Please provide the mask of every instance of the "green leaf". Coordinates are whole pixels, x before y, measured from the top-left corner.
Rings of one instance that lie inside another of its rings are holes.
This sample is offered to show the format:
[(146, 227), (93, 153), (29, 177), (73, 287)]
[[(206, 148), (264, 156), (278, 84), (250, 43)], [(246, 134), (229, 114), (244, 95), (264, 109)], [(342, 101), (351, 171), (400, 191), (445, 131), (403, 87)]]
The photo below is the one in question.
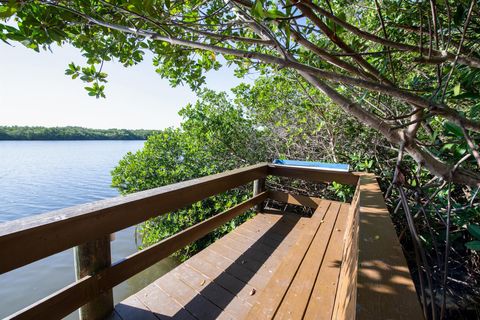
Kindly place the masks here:
[(478, 251), (480, 251), (480, 241), (471, 241), (466, 243), (465, 244), (465, 245), (468, 249)]
[(447, 134), (448, 133), (449, 133), (457, 137), (463, 137), (463, 132), (461, 128), (455, 124), (449, 121), (448, 121), (444, 123), (444, 128)]
[(291, 34), (290, 25), (287, 23), (286, 22), (284, 29), (286, 36), (286, 44), (287, 50), (290, 46), (290, 38)]
[(471, 235), (475, 237), (476, 239), (480, 240), (480, 227), (479, 225), (471, 224), (469, 225), (468, 225), (467, 229)]
[(460, 94), (461, 86), (459, 82), (454, 88), (454, 96), (458, 96)]
[(462, 22), (465, 11), (465, 7), (460, 3), (458, 3), (455, 14), (454, 13), (453, 19), (455, 24), (461, 24)]
[(470, 117), (478, 117), (480, 114), (480, 103), (478, 103), (471, 108), (469, 113)]
[(277, 8), (270, 10), (266, 12), (266, 16), (271, 19), (281, 18), (285, 17), (285, 14), (277, 9)]
[(15, 1), (9, 1), (9, 3), (5, 5), (0, 6), (0, 18), (8, 18), (12, 16), (17, 12), (17, 8), (15, 6)]
[(479, 94), (472, 92), (466, 92), (456, 95), (453, 97), (452, 98), (457, 100), (460, 99), (469, 99), (476, 100), (480, 98), (480, 94)]
[[(333, 29), (337, 32), (335, 33), (342, 33), (344, 32), (344, 28), (342, 26), (338, 25), (335, 24), (335, 29)], [(337, 15), (338, 18), (344, 21), (346, 21), (346, 16), (345, 12), (341, 11), (343, 12), (339, 12)]]
[(262, 18), (265, 18), (265, 12), (263, 8), (263, 1), (261, 0), (256, 0), (255, 3), (254, 7), (252, 8), (252, 12), (254, 16)]
[(287, 0), (285, 1), (286, 7), (286, 12), (287, 16), (290, 16), (292, 11), (292, 4), (291, 0)]

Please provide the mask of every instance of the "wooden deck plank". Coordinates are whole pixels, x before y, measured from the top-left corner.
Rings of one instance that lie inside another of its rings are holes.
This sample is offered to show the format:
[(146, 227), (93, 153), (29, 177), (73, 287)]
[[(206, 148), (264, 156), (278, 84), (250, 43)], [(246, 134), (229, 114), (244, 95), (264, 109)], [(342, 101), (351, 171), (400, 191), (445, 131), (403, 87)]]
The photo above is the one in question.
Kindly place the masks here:
[(227, 273), (248, 284), (254, 275), (254, 272), (251, 271), (238, 264), (233, 264), (232, 261), (221, 255), (220, 255), (213, 251), (207, 248), (200, 253), (202, 254), (197, 257), (209, 263), (217, 266), (222, 269)]
[(249, 227), (236, 230), (235, 234), (237, 237), (248, 238), (243, 241), (253, 241), (262, 245), (261, 247), (265, 249), (269, 252), (273, 249), (277, 249), (282, 244), (286, 243), (291, 244), (291, 234), (297, 233), (299, 229), (303, 228), (304, 224), (308, 223), (309, 218), (301, 217), (297, 215), (295, 218), (287, 216), (277, 222), (274, 227), (270, 228), (268, 231), (268, 237), (263, 236), (265, 233), (261, 226), (250, 225)]
[(344, 234), (349, 210), (349, 206), (344, 204), (340, 208), (334, 229), (330, 238), (329, 243), (316, 279), (314, 287), (306, 308), (304, 319), (332, 319), (333, 310), (340, 272), (341, 267), (344, 242)]
[[(250, 284), (250, 288), (248, 295), (252, 296), (252, 292), (256, 292), (260, 288), (265, 286), (272, 273), (272, 270), (261, 270), (261, 264), (256, 265), (259, 268), (253, 269), (250, 273), (247, 267), (241, 263), (244, 252), (236, 250), (235, 251), (228, 247), (221, 245), (222, 240), (217, 242), (221, 244), (215, 244), (193, 257), (189, 260), (189, 264), (193, 265), (197, 264), (197, 268), (205, 262), (216, 266), (220, 270), (224, 270), (223, 274), (229, 274), (246, 283)], [(251, 239), (247, 245), (248, 247), (246, 251), (254, 252), (255, 250), (250, 247), (255, 241)], [(237, 308), (238, 303), (236, 302), (232, 304), (232, 308)], [(265, 230), (265, 227), (262, 231), (266, 234), (270, 229)], [(265, 261), (268, 260), (269, 256), (264, 255)], [(270, 225), (272, 229), (277, 225)], [(245, 311), (249, 309), (242, 306)], [(279, 220), (278, 218), (274, 217), (273, 220)], [(276, 251), (272, 249), (272, 254)], [(216, 246), (217, 250), (213, 250)], [(195, 263), (198, 261), (202, 261), (199, 263)], [(292, 229), (293, 225), (289, 228)]]
[(293, 225), (295, 225), (299, 219), (299, 215), (292, 213), (286, 212), (282, 215), (267, 213), (259, 214), (247, 224), (248, 223), (243, 224), (234, 230), (240, 232), (244, 230), (248, 230), (254, 233), (255, 235), (262, 234), (268, 229), (271, 230), (270, 227), (275, 226), (275, 229), (272, 230), (278, 238), (278, 235), (283, 236), (289, 233)]
[[(224, 249), (225, 254), (223, 256), (218, 247), (215, 249), (215, 243), (198, 255), (205, 255), (202, 257), (213, 264), (215, 264), (237, 278), (257, 288), (263, 288), (267, 283), (269, 278), (274, 271), (272, 264), (268, 258), (264, 267), (263, 265), (258, 269), (253, 269), (246, 265), (242, 264), (242, 253)], [(277, 220), (275, 224), (270, 227), (270, 229), (266, 230), (256, 226), (258, 233), (255, 237), (257, 239), (246, 239), (247, 243), (258, 243), (260, 238), (269, 238), (273, 231), (278, 229), (285, 230), (285, 225), (291, 231), (296, 229), (293, 223), (297, 222), (291, 218), (293, 217), (288, 217)], [(270, 248), (270, 255), (283, 254), (279, 248), (282, 244), (278, 243), (275, 248)], [(284, 238), (285, 244), (293, 240), (287, 240), (290, 238), (295, 236), (289, 234)], [(242, 225), (233, 232), (237, 233), (242, 227)], [(208, 252), (214, 253), (214, 257), (209, 256)], [(222, 257), (230, 262), (217, 258)], [(263, 231), (263, 236), (259, 234)], [(250, 252), (252, 248), (246, 250)], [(256, 251), (256, 247), (252, 249)], [(222, 241), (217, 241), (223, 243), (223, 238)], [(298, 222), (299, 218), (296, 219)]]
[(237, 234), (241, 235), (246, 238), (248, 238), (250, 242), (251, 241), (255, 242), (257, 241), (271, 248), (271, 249), (275, 249), (282, 241), (278, 237), (275, 237), (273, 232), (270, 233), (271, 236), (267, 237), (263, 237), (264, 233), (262, 231), (261, 227), (257, 227), (249, 226), (248, 228), (244, 228), (240, 230), (237, 231)]
[(233, 231), (222, 238), (222, 241), (217, 241), (210, 246), (211, 249), (218, 245), (226, 245), (226, 243), (231, 243), (232, 239), (237, 239), (237, 243), (246, 250), (254, 245), (256, 248), (260, 246), (264, 251), (266, 253), (271, 253), (275, 249), (270, 246), (263, 244), (260, 239), (268, 232), (269, 233), (273, 232), (274, 227), (270, 225), (266, 225), (258, 228), (263, 229), (261, 233), (260, 232), (254, 236), (244, 236), (240, 233), (243, 228), (239, 227)]
[(244, 318), (248, 309), (252, 306), (245, 304), (245, 301), (235, 301), (236, 296), (214, 282), (194, 269), (184, 264), (183, 264), (172, 271), (175, 276), (198, 292), (200, 294), (213, 303), (233, 318), (238, 319)]
[(272, 248), (266, 246), (260, 242), (255, 243), (255, 250), (249, 252), (245, 252), (253, 245), (243, 237), (235, 232), (231, 232), (228, 237), (222, 240), (221, 244), (228, 247), (238, 251), (241, 251), (245, 253), (250, 255), (255, 260), (260, 262), (264, 261), (266, 257), (270, 256), (272, 252)]
[[(229, 246), (225, 246), (224, 241), (220, 242), (216, 246), (212, 246), (208, 248), (218, 254), (220, 254), (230, 260), (235, 261), (239, 260), (242, 266), (251, 271), (256, 272), (262, 268), (264, 261), (268, 259), (268, 256), (264, 256), (265, 258), (263, 262), (252, 258), (243, 253), (245, 252), (236, 249)], [(250, 250), (253, 251), (255, 250)]]
[(163, 320), (169, 320), (173, 319), (184, 320), (194, 320), (197, 319), (187, 311), (177, 302), (167, 295), (164, 291), (160, 290), (156, 285), (150, 285), (135, 294), (135, 295), (158, 319)]
[(324, 200), (319, 198), (311, 197), (300, 195), (276, 191), (269, 191), (269, 199), (281, 202), (297, 205), (308, 207), (315, 209), (317, 208), (319, 203)]
[(283, 224), (287, 225), (292, 222), (296, 222), (298, 219), (299, 215), (295, 213), (287, 212), (283, 211), (283, 214), (270, 213), (264, 212), (266, 213), (259, 214), (257, 215), (257, 219), (253, 220), (251, 224), (243, 224), (238, 227), (248, 228), (252, 226), (257, 226), (260, 224), (269, 224), (274, 225), (278, 221), (282, 221), (282, 225)]
[(109, 316), (104, 319), (106, 320), (122, 320), (122, 319), (118, 313), (114, 310)]
[(255, 242), (253, 246), (250, 242), (235, 231), (230, 234), (226, 237), (209, 247), (211, 249), (231, 259), (240, 261), (243, 266), (253, 271), (257, 271), (261, 269), (271, 269), (279, 264), (284, 254), (286, 254), (291, 246), (298, 236), (302, 228), (301, 224), (306, 222), (300, 222), (299, 225), (292, 229), (291, 231), (278, 246), (274, 249), (264, 245), (259, 241)]
[[(249, 246), (251, 246), (249, 239), (236, 232), (231, 232), (225, 240), (226, 244), (227, 245), (235, 243), (238, 249), (239, 248), (244, 248), (248, 245)], [(257, 248), (259, 253), (257, 254), (270, 254), (272, 249), (272, 248), (266, 245), (259, 241), (258, 240), (255, 244)]]
[[(254, 244), (260, 243), (270, 251), (276, 248), (281, 241), (277, 234), (285, 235), (292, 230), (296, 222), (298, 222), (298, 217), (295, 217), (290, 214), (283, 215), (271, 214), (258, 214), (255, 218), (249, 220), (235, 229), (235, 230), (224, 237), (230, 237), (232, 233), (243, 237), (243, 242), (251, 244), (256, 243)], [(269, 232), (269, 237), (265, 238), (263, 237), (266, 232)], [(274, 235), (275, 239), (271, 239), (270, 235)]]
[[(248, 252), (257, 251), (257, 247), (251, 247), (244, 251), (232, 249), (235, 246), (229, 247), (228, 244), (223, 247), (224, 241), (221, 241), (223, 250), (218, 250), (220, 246), (215, 249), (210, 247), (208, 248), (223, 256), (235, 263), (240, 265), (245, 268), (255, 272), (255, 277), (260, 277), (263, 281), (260, 283), (250, 284), (255, 285), (258, 287), (263, 287), (264, 280), (271, 277), (280, 264), (285, 255), (288, 254), (291, 247), (291, 243), (296, 240), (303, 229), (304, 226), (308, 224), (308, 220), (304, 220), (297, 226), (284, 238), (284, 243), (279, 244), (277, 248), (269, 253), (265, 260), (261, 264), (257, 263), (250, 263)], [(271, 236), (269, 232), (267, 236)]]
[(248, 220), (236, 228), (234, 229), (236, 230), (240, 230), (244, 228), (246, 228), (253, 224), (253, 225), (257, 225), (261, 223), (263, 225), (267, 228), (269, 228), (267, 225), (273, 226), (275, 223), (283, 218), (283, 214), (277, 214), (265, 213), (261, 212), (256, 215), (252, 218)]
[(250, 311), (248, 317), (252, 319), (268, 319), (272, 318), (284, 295), (303, 259), (306, 251), (319, 227), (321, 226), (325, 215), (331, 203), (326, 201), (320, 204), (313, 215), (310, 219), (308, 226), (304, 231), (302, 235), (291, 249), (285, 262), (280, 265), (268, 284), (269, 291), (264, 291)]
[(136, 295), (132, 295), (122, 302), (115, 307), (115, 310), (122, 319), (129, 319), (150, 320), (158, 320), (158, 318), (138, 299)]
[[(220, 296), (215, 296), (215, 291), (223, 292), (223, 298), (229, 297), (232, 302), (228, 304), (222, 303), (228, 310), (238, 310), (234, 314), (239, 317), (243, 317), (256, 299), (256, 295), (266, 284), (274, 271), (267, 268), (277, 267), (281, 257), (288, 250), (279, 248), (280, 244), (275, 248), (271, 248), (258, 242), (259, 238), (270, 232), (278, 230), (285, 234), (289, 230), (294, 230), (295, 223), (299, 220), (292, 216), (286, 217), (270, 214), (263, 214), (249, 221), (250, 228), (257, 230), (259, 234), (253, 239), (238, 235), (236, 240), (226, 237), (189, 259), (185, 267), (179, 267), (170, 272), (182, 281), (218, 307), (221, 303)], [(180, 285), (181, 291), (176, 295), (172, 292), (168, 292), (169, 288), (173, 288), (172, 280), (162, 277), (154, 283), (164, 291), (167, 296), (182, 305), (186, 302), (184, 295), (193, 294)], [(217, 290), (201, 293), (200, 288), (193, 279), (202, 279), (206, 282)], [(253, 255), (258, 259), (255, 267), (248, 268), (246, 264), (242, 264), (243, 258), (251, 260)], [(197, 316), (208, 316), (197, 313), (189, 305), (189, 311)], [(235, 246), (241, 245), (242, 250), (234, 249), (224, 244)], [(188, 268), (192, 272), (187, 274), (182, 272), (183, 268)], [(245, 226), (241, 225), (233, 233)], [(274, 263), (267, 263), (270, 259)], [(289, 239), (286, 243), (294, 241)], [(287, 235), (286, 239), (292, 238)], [(210, 277), (203, 274), (208, 273)], [(165, 280), (166, 284), (161, 285)], [(214, 310), (217, 314), (219, 310)]]
[(241, 263), (252, 268), (257, 267), (256, 271), (261, 268), (267, 269), (271, 269), (278, 265), (281, 261), (284, 254), (287, 252), (290, 245), (289, 243), (284, 243), (280, 244), (278, 248), (274, 251), (267, 251), (260, 247), (261, 243), (256, 243), (254, 247), (250, 246), (245, 248), (245, 244), (236, 239), (230, 238), (231, 239), (222, 242), (223, 247), (228, 250), (238, 252), (240, 251), (241, 255), (239, 257)]
[(223, 259), (226, 267), (224, 271), (234, 276), (251, 285), (256, 288), (262, 288), (269, 282), (270, 273), (266, 272), (261, 269), (257, 271), (253, 271), (247, 268), (239, 262), (235, 260), (230, 259), (216, 252), (206, 249), (213, 254), (207, 258), (212, 259)]
[(285, 236), (296, 229), (297, 225), (302, 218), (297, 216), (295, 217), (288, 215), (286, 215), (280, 219), (276, 220), (274, 224), (270, 221), (261, 221), (267, 218), (260, 217), (248, 226), (241, 226), (225, 236), (227, 239), (231, 237), (238, 239), (242, 238), (242, 242), (250, 243), (261, 244), (263, 248), (270, 252), (272, 248), (276, 248), (278, 242), (272, 243), (271, 241), (265, 242), (262, 238), (264, 234), (268, 232), (270, 238), (270, 235), (275, 234), (276, 236), (280, 235), (284, 238), (280, 242), (284, 242)]
[(188, 312), (198, 319), (232, 319), (232, 317), (225, 314), (222, 309), (215, 305), (192, 288), (174, 276), (173, 273), (168, 273), (153, 283), (173, 299), (183, 306)]
[(220, 268), (205, 261), (198, 259), (190, 259), (185, 262), (190, 267), (198, 271), (209, 278), (211, 282), (212, 281), (216, 283), (241, 299), (251, 306), (253, 302), (252, 301), (252, 297), (253, 297), (250, 293), (254, 287), (225, 272)]
[[(324, 221), (318, 229), (311, 243), (306, 252), (305, 256), (284, 297), (281, 304), (275, 314), (275, 319), (301, 319), (305, 311), (319, 271), (321, 268), (325, 253), (330, 245), (334, 245), (337, 248), (334, 244), (330, 244), (330, 237), (336, 232), (334, 227), (338, 217), (341, 206), (334, 202), (329, 208), (324, 218)], [(325, 281), (331, 281), (329, 279), (321, 279)], [(322, 278), (324, 277), (324, 274), (320, 274)], [(327, 304), (325, 307), (328, 308)]]

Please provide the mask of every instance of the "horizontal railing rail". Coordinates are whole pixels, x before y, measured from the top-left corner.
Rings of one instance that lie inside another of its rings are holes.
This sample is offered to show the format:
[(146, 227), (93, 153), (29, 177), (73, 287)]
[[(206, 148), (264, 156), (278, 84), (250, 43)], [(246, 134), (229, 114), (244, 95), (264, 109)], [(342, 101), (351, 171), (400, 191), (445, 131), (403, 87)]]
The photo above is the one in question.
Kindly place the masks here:
[(250, 209), (259, 205), (269, 198), (310, 206), (315, 206), (315, 200), (300, 196), (293, 197), (276, 192), (270, 193), (264, 190), (264, 179), (270, 175), (321, 182), (336, 182), (353, 185), (357, 183), (359, 175), (354, 173), (317, 170), (305, 168), (293, 168), (262, 163), (247, 167), (132, 194), (51, 212), (33, 217), (5, 223), (0, 226), (0, 274), (12, 270), (70, 248), (94, 243), (115, 232), (143, 222), (149, 219), (181, 208), (206, 198), (255, 181), (253, 197), (238, 205), (199, 223), (130, 256), (112, 265), (108, 264), (99, 269), (92, 269), (92, 273), (81, 277), (74, 283), (12, 315), (11, 318), (26, 319), (61, 318), (110, 290), (117, 285), (212, 231), (216, 228)]
[(343, 172), (326, 170), (322, 170), (311, 168), (292, 167), (270, 164), (268, 164), (268, 175), (286, 177), (310, 181), (315, 182), (321, 182), (326, 183), (335, 182), (348, 185), (356, 185), (361, 174), (362, 173)]
[(264, 192), (226, 211), (197, 224), (132, 255), (111, 266), (104, 269), (94, 275), (85, 277), (73, 284), (38, 302), (17, 314), (20, 318), (31, 319), (47, 319), (62, 318), (100, 294), (110, 289), (172, 254), (192, 242), (199, 239), (218, 227), (250, 209), (255, 205), (267, 199), (267, 193)]
[(107, 235), (145, 221), (149, 219), (178, 209), (211, 196), (246, 184), (254, 180), (266, 178), (268, 167), (266, 163), (260, 164), (201, 178), (173, 184), (128, 195), (64, 209), (5, 223), (0, 226), (0, 274), (78, 245), (90, 240), (96, 239), (103, 235)]

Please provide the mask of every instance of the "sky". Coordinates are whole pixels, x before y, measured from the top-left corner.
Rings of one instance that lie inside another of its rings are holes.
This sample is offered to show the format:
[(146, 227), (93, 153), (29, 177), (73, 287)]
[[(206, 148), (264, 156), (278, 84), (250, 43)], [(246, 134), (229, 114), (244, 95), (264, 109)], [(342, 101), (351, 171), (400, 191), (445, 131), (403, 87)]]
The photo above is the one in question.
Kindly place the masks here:
[[(108, 73), (108, 82), (106, 86), (106, 100), (88, 96), (83, 87), (87, 85), (79, 79), (73, 80), (63, 73), (71, 61), (84, 66), (84, 59), (76, 48), (70, 47), (53, 48), (53, 53), (46, 51), (38, 53), (15, 42), (12, 47), (0, 42), (0, 125), (59, 126), (71, 125), (94, 128), (158, 129), (179, 125), (181, 119), (177, 112), (188, 103), (196, 102), (196, 96), (187, 86), (171, 88), (167, 79), (162, 79), (154, 70), (151, 59), (147, 58), (137, 66), (125, 68), (119, 63), (111, 62), (104, 65), (103, 70)], [(225, 67), (218, 71), (212, 71), (207, 74), (207, 88), (226, 91), (243, 81), (233, 76), (233, 70)], [(245, 79), (244, 82), (251, 82), (251, 79)]]

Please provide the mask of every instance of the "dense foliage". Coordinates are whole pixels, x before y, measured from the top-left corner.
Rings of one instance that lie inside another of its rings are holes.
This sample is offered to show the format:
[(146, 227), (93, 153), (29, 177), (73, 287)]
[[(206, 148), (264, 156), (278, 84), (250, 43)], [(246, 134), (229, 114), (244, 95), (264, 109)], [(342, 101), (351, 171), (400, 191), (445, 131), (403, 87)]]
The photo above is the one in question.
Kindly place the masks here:
[(118, 129), (91, 129), (87, 128), (70, 126), (64, 127), (51, 127), (29, 126), (0, 126), (0, 140), (145, 140), (149, 136), (157, 132), (153, 130), (146, 130), (140, 129), (136, 130)]
[[(254, 85), (240, 85), (233, 89), (234, 97), (208, 90), (199, 93), (200, 98), (195, 104), (187, 106), (180, 111), (183, 121), (179, 129), (169, 128), (149, 138), (142, 150), (127, 154), (113, 171), (113, 185), (124, 194), (156, 187), (220, 172), (263, 161), (270, 161), (276, 158), (291, 158), (328, 161), (340, 161), (353, 163), (356, 170), (372, 168), (373, 161), (368, 158), (379, 147), (364, 146), (356, 149), (355, 154), (348, 150), (356, 143), (348, 135), (354, 135), (381, 143), (372, 132), (364, 130), (351, 118), (346, 118), (328, 103), (316, 104), (306, 98), (308, 94), (318, 94), (313, 89), (310, 93), (297, 90), (304, 84), (295, 82), (290, 91), (282, 89), (283, 85), (292, 81), (287, 73), (272, 77), (262, 77), (256, 80)], [(208, 199), (183, 209), (149, 221), (141, 227), (144, 245), (149, 245), (230, 207), (250, 196), (253, 186), (249, 185)], [(345, 199), (351, 195), (352, 190), (339, 185), (323, 186), (317, 188), (294, 181), (287, 190), (303, 193), (310, 191)], [(183, 260), (250, 216), (247, 214), (222, 227), (200, 241), (179, 252), (179, 257)], [(287, 186), (276, 178), (268, 181), (270, 187), (283, 189)], [(350, 130), (340, 130), (334, 125), (341, 123)], [(282, 103), (272, 100), (272, 94), (281, 98)], [(324, 110), (325, 117), (319, 115), (319, 108)]]
[[(112, 173), (112, 184), (124, 194), (152, 188), (220, 172), (261, 161), (265, 155), (265, 147), (261, 132), (255, 129), (253, 122), (245, 117), (243, 110), (232, 104), (224, 93), (216, 93), (206, 90), (201, 95), (201, 99), (194, 105), (187, 105), (180, 113), (184, 119), (180, 129), (166, 129), (148, 139), (143, 149), (126, 155)], [(214, 196), (188, 207), (146, 222), (141, 228), (143, 239), (143, 245), (149, 245), (178, 232), (242, 201), (251, 196), (251, 185)], [(250, 214), (245, 214), (177, 253), (183, 260), (215, 239), (229, 231), (247, 218)]]

